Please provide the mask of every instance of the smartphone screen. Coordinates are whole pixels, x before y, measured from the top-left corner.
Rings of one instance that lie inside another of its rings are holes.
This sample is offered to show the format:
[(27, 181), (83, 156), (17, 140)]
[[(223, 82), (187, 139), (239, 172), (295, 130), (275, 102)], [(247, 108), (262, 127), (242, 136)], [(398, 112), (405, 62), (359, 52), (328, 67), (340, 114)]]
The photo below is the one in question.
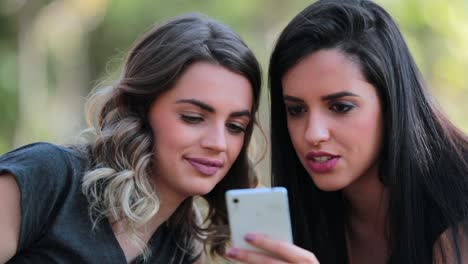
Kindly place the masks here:
[(287, 191), (284, 187), (276, 187), (272, 188), (240, 189), (226, 191), (226, 198), (231, 236), (231, 240), (234, 247), (265, 253), (247, 243), (244, 238), (247, 233), (260, 233), (265, 234), (272, 238), (293, 243), (291, 227)]

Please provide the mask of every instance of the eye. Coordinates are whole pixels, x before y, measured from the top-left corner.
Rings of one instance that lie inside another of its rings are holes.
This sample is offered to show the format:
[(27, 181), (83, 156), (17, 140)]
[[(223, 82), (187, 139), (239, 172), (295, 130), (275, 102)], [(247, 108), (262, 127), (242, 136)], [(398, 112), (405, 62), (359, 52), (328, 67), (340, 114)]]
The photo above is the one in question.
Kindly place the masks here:
[(234, 135), (244, 133), (246, 130), (246, 128), (242, 125), (238, 123), (234, 123), (230, 122), (232, 123), (227, 123), (226, 126), (229, 132)]
[(201, 116), (195, 115), (181, 114), (180, 117), (184, 122), (191, 124), (197, 124), (203, 121), (204, 120)]
[(337, 113), (346, 113), (355, 108), (355, 105), (350, 103), (337, 102), (330, 105), (329, 109)]
[(300, 104), (296, 104), (298, 105), (288, 105), (286, 106), (286, 110), (290, 116), (294, 117), (297, 116), (301, 115), (303, 113), (307, 112), (307, 110), (305, 106)]

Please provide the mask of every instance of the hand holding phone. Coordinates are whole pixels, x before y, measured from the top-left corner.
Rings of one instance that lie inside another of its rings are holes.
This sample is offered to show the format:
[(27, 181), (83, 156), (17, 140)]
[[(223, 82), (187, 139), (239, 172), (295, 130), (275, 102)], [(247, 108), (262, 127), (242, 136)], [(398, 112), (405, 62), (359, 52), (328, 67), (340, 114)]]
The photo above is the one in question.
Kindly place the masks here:
[(244, 238), (247, 233), (263, 233), (274, 239), (285, 241), (291, 243), (293, 242), (291, 227), (287, 194), (287, 190), (282, 187), (268, 188), (244, 189), (230, 190), (226, 192), (226, 199), (231, 235), (231, 239), (234, 247), (264, 253), (263, 251), (248, 244)]

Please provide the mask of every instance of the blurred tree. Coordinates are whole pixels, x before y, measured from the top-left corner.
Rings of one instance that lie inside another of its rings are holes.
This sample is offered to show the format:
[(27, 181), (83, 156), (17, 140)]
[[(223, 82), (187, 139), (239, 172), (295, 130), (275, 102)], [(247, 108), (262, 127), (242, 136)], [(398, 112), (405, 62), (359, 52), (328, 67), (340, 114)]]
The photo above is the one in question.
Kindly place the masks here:
[[(279, 32), (291, 18), (312, 2), (304, 0), (281, 1), (273, 0), (240, 0), (236, 1), (216, 0), (131, 1), (123, 0), (0, 0), (0, 98), (0, 153), (19, 145), (39, 140), (61, 143), (70, 142), (84, 125), (83, 110), (84, 97), (92, 88), (104, 85), (117, 77), (118, 69), (127, 51), (135, 39), (153, 25), (178, 14), (188, 12), (201, 12), (220, 20), (229, 25), (240, 34), (257, 55), (263, 67), (266, 76), (269, 55)], [(468, 67), (468, 19), (465, 15), (468, 10), (468, 3), (463, 0), (379, 0), (381, 4), (394, 16), (401, 27), (417, 62), (425, 78), (443, 109), (455, 123), (468, 132), (468, 124), (463, 114), (468, 111), (468, 77), (465, 71)], [(260, 116), (266, 136), (268, 133), (268, 104), (265, 95), (262, 100)], [(268, 158), (257, 168), (264, 182), (268, 184)]]
[(468, 19), (466, 15), (468, 11), (468, 2), (461, 0), (442, 1), (431, 0), (392, 1), (388, 0), (383, 3), (394, 15), (402, 28), (417, 62), (429, 87), (433, 92), (442, 108), (449, 116), (452, 121), (466, 132), (468, 132), (468, 123), (464, 115), (468, 108), (468, 77), (465, 72), (468, 67), (468, 52), (466, 48), (468, 44)]
[[(235, 1), (219, 0), (175, 0), (171, 1), (155, 0), (148, 1), (108, 0), (0, 0), (0, 154), (20, 145), (35, 141), (47, 141), (62, 143), (70, 142), (84, 126), (83, 99), (92, 88), (102, 86), (117, 78), (119, 67), (127, 51), (136, 38), (155, 24), (181, 13), (190, 12), (201, 12), (220, 20), (230, 26), (240, 34), (257, 55), (263, 67), (266, 76), (269, 55), (279, 33), (289, 20), (313, 1), (307, 0), (280, 1), (276, 0), (239, 0)], [(468, 67), (468, 4), (467, 0), (377, 0), (395, 17), (426, 80), (441, 106), (457, 126), (468, 132), (468, 120), (463, 116), (468, 110), (468, 76), (465, 72)], [(267, 96), (262, 97), (260, 117), (266, 136), (269, 134), (268, 122), (269, 114)], [(262, 184), (269, 185), (269, 164), (268, 157), (256, 168)], [(251, 149), (257, 158), (266, 145), (262, 143), (260, 132), (256, 130), (259, 145)]]

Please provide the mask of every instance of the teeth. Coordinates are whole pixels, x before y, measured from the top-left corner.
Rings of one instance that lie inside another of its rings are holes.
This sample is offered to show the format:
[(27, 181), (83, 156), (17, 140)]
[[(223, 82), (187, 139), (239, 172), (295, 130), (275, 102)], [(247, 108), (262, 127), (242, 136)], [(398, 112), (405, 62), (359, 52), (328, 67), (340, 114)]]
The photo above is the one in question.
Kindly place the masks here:
[(323, 163), (331, 159), (333, 157), (329, 156), (323, 156), (319, 157), (314, 157), (313, 160), (320, 163)]

